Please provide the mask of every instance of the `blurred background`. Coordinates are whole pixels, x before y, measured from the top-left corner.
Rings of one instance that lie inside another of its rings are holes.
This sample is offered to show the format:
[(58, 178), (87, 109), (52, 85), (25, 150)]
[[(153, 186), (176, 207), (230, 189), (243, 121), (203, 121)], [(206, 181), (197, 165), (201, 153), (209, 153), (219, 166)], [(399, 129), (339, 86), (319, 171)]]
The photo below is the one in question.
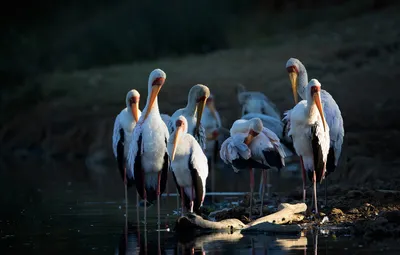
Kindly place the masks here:
[[(144, 107), (149, 73), (156, 68), (164, 69), (168, 77), (159, 97), (160, 111), (171, 115), (176, 109), (186, 106), (188, 90), (197, 83), (207, 84), (215, 98), (215, 103), (225, 127), (229, 128), (234, 120), (240, 117), (240, 107), (237, 102), (235, 86), (242, 84), (249, 90), (264, 92), (276, 105), (282, 113), (293, 106), (293, 98), (285, 65), (290, 56), (300, 59), (306, 67), (310, 78), (317, 78), (325, 89), (330, 92), (340, 107), (345, 123), (345, 142), (339, 171), (332, 178), (355, 185), (369, 183), (378, 187), (396, 188), (400, 186), (397, 170), (400, 164), (395, 148), (400, 141), (398, 113), (400, 108), (398, 90), (400, 55), (400, 4), (395, 0), (273, 0), (269, 1), (221, 0), (183, 1), (88, 0), (84, 1), (11, 1), (9, 7), (0, 8), (1, 31), (0, 52), (1, 105), (0, 128), (0, 176), (1, 198), (3, 219), (14, 219), (30, 206), (39, 210), (55, 201), (64, 200), (73, 203), (86, 198), (92, 200), (123, 199), (123, 188), (111, 149), (111, 136), (115, 116), (125, 107), (125, 94), (134, 87), (141, 93), (140, 109)], [(224, 190), (248, 189), (247, 182), (236, 184), (228, 182)], [(18, 224), (14, 222), (9, 228), (18, 228)], [(42, 231), (42, 224), (37, 224), (37, 231)], [(220, 172), (220, 179), (227, 172)]]

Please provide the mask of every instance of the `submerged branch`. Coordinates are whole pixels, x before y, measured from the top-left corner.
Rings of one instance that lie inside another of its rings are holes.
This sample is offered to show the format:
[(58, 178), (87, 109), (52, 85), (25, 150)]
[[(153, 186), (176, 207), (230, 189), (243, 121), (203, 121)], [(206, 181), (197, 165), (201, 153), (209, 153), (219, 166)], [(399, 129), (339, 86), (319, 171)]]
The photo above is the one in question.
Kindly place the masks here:
[(207, 220), (195, 214), (191, 214), (178, 218), (176, 225), (176, 231), (180, 232), (183, 231), (195, 230), (204, 231), (228, 231), (232, 232), (237, 230), (241, 230), (241, 233), (267, 232), (282, 233), (299, 233), (302, 228), (298, 225), (279, 225), (299, 221), (301, 221), (305, 216), (297, 214), (306, 211), (307, 207), (305, 203), (293, 204), (281, 203), (278, 208), (278, 211), (274, 213), (258, 219), (246, 225), (237, 219), (228, 219), (217, 222)]

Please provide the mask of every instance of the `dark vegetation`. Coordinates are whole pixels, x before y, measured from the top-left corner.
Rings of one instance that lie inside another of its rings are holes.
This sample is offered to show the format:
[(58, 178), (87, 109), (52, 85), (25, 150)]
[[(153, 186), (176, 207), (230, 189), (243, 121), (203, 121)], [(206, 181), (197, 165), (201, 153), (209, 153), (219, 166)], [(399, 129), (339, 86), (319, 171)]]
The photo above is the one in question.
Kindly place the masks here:
[[(0, 45), (0, 74), (2, 78), (2, 85), (21, 85), (26, 78), (45, 72), (60, 70), (67, 71), (94, 67), (156, 59), (162, 57), (173, 57), (188, 54), (201, 54), (216, 50), (249, 45), (254, 40), (284, 30), (301, 28), (317, 20), (336, 19), (353, 16), (368, 9), (384, 6), (394, 0), (322, 0), (279, 0), (269, 1), (255, 0), (251, 1), (239, 0), (226, 1), (218, 0), (187, 1), (183, 0), (166, 1), (162, 0), (143, 1), (129, 0), (112, 1), (108, 0), (96, 1), (92, 0), (82, 1), (42, 1), (29, 2), (11, 1), (11, 7), (4, 7), (0, 11), (2, 38)], [(309, 15), (314, 8), (324, 10), (321, 16)]]

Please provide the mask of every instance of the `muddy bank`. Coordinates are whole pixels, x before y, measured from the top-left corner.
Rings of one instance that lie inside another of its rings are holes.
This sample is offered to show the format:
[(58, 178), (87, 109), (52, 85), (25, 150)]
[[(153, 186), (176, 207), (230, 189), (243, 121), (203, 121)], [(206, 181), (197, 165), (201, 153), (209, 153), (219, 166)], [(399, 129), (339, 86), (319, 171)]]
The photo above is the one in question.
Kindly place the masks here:
[[(366, 187), (362, 188), (342, 188), (338, 185), (333, 185), (328, 189), (327, 196), (327, 205), (323, 205), (323, 192), (319, 192), (320, 200), (319, 198), (320, 211), (318, 216), (309, 210), (303, 214), (305, 218), (295, 223), (300, 224), (305, 231), (317, 226), (322, 229), (328, 229), (324, 232), (336, 232), (336, 235), (349, 234), (358, 237), (362, 237), (366, 240), (379, 240), (385, 238), (400, 238), (400, 205), (398, 202), (400, 199), (400, 191), (396, 190), (375, 189)], [(257, 205), (253, 207), (253, 215), (259, 215), (261, 210), (263, 211), (262, 215), (268, 215), (276, 212), (278, 204), (284, 201), (292, 203), (301, 202), (298, 200), (301, 193), (298, 195), (292, 192), (294, 194), (273, 194), (267, 201), (262, 209), (260, 207), (260, 200), (255, 195), (253, 202)], [(238, 219), (247, 224), (251, 221), (248, 219), (249, 207), (249, 196), (245, 196), (238, 206), (218, 211), (211, 214), (216, 221), (231, 219)], [(306, 202), (309, 206), (311, 201)]]

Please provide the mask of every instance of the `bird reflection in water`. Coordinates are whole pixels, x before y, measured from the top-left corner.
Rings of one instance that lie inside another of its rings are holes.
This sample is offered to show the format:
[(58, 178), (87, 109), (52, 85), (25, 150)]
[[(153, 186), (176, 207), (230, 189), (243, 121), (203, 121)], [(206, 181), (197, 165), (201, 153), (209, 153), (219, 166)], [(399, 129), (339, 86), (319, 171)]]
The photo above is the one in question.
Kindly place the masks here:
[[(128, 229), (124, 228), (123, 234), (122, 234), (120, 239), (119, 246), (115, 254), (121, 255), (130, 254), (146, 254), (144, 255), (156, 254), (160, 255), (162, 254), (166, 254), (165, 250), (161, 249), (161, 245), (160, 241), (161, 237), (161, 231), (150, 232), (151, 238), (148, 238), (148, 232), (146, 228), (141, 234), (139, 227), (132, 224), (128, 224)], [(152, 234), (157, 234), (157, 245), (154, 245), (155, 235), (154, 238)]]

